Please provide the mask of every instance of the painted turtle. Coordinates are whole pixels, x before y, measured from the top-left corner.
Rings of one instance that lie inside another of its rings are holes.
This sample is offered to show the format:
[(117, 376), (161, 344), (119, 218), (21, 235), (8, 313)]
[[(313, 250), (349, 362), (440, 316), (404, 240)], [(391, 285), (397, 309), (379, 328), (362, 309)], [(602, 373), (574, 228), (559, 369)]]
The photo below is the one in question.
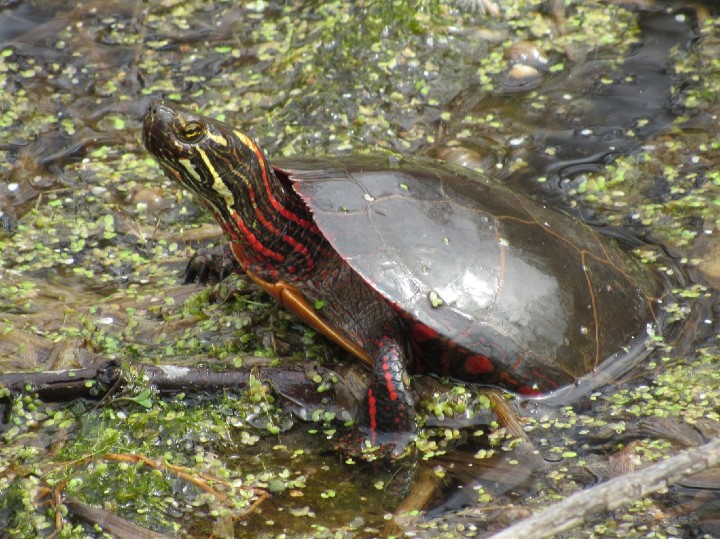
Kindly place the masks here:
[(196, 194), (225, 231), (233, 253), (248, 276), (299, 317), (372, 367), (363, 426), (374, 443), (382, 433), (413, 432), (416, 425), (406, 366), (470, 381), (499, 385), (519, 393), (537, 395), (577, 383), (586, 374), (601, 371), (647, 352), (648, 325), (657, 323), (654, 298), (664, 290), (656, 276), (642, 268), (613, 243), (583, 223), (510, 190), (491, 178), (432, 160), (364, 156), (279, 160), (272, 166), (254, 140), (229, 126), (164, 102), (154, 102), (144, 117), (143, 140), (167, 176)]

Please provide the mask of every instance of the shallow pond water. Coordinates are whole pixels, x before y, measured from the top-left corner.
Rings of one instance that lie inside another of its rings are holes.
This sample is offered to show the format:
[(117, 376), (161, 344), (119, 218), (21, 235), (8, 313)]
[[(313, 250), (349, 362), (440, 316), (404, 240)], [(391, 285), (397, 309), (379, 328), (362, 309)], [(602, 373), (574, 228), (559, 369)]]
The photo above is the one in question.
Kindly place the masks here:
[[(422, 443), (427, 460), (390, 465), (347, 463), (332, 448), (333, 422), (300, 423), (287, 412), (292, 406), (258, 383), (243, 394), (158, 396), (139, 377), (112, 400), (44, 404), (27, 397), (4, 400), (0, 468), (0, 527), (26, 537), (50, 535), (55, 521), (42, 502), (43, 489), (67, 481), (64, 493), (158, 531), (191, 536), (379, 536), (406, 530), (416, 536), (472, 536), (498, 529), (559, 497), (612, 476), (617, 458), (641, 465), (718, 434), (720, 406), (714, 294), (720, 155), (718, 148), (718, 24), (713, 6), (687, 2), (650, 3), (633, 9), (610, 2), (502, 2), (499, 15), (438, 2), (188, 2), (64, 2), (47, 0), (0, 2), (0, 320), (0, 373), (76, 368), (107, 360), (194, 365), (248, 365), (248, 356), (320, 360), (347, 359), (239, 278), (216, 286), (183, 285), (180, 276), (189, 255), (201, 244), (221, 242), (221, 234), (192, 198), (167, 182), (140, 143), (140, 122), (147, 104), (159, 97), (190, 105), (250, 132), (272, 156), (388, 151), (431, 155), (493, 173), (520, 189), (605, 227), (676, 284), (672, 316), (689, 321), (682, 339), (659, 347), (648, 364), (620, 384), (570, 409), (524, 402), (521, 422), (529, 440), (522, 442), (487, 413), (469, 414), (485, 402), (475, 388), (423, 386), (428, 424)], [(716, 481), (709, 475), (710, 491), (692, 483), (589, 521), (574, 537), (718, 535)], [(232, 500), (224, 506), (175, 474), (99, 456), (119, 453), (149, 456), (227, 481)], [(420, 509), (406, 500), (421, 499), (419, 484), (432, 489), (428, 519), (392, 519), (393, 512)], [(70, 513), (66, 535), (99, 534)], [(262, 492), (270, 493), (246, 518), (236, 519)]]

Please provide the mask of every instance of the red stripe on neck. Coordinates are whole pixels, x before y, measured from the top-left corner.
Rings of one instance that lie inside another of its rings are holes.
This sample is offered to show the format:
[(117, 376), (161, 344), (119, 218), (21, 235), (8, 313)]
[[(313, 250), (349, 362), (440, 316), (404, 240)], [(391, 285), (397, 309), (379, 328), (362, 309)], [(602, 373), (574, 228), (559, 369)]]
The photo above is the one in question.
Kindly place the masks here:
[(265, 247), (245, 224), (236, 211), (232, 215), (235, 222), (253, 251), (266, 257), (274, 260), (280, 263), (284, 261), (285, 257), (281, 254)]

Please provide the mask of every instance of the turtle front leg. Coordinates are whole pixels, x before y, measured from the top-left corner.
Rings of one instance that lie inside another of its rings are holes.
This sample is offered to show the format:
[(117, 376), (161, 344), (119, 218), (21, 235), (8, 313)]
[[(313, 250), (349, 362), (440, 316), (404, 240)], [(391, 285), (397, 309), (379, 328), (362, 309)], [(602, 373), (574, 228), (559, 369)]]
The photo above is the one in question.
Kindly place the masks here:
[(415, 415), (415, 401), (410, 385), (410, 380), (406, 370), (407, 354), (404, 344), (391, 334), (383, 334), (373, 341), (375, 352), (375, 360), (367, 393), (365, 412), (366, 416), (361, 424), (368, 429), (367, 436), (372, 445), (391, 448), (394, 454), (401, 453), (417, 430)]

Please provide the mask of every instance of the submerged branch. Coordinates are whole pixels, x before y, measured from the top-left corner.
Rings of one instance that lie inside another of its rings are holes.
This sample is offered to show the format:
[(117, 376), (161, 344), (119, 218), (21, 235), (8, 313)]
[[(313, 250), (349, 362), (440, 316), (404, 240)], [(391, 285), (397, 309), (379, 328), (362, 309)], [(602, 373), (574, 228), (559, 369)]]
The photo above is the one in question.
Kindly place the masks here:
[[(189, 393), (235, 391), (245, 388), (253, 378), (270, 384), (278, 395), (294, 407), (321, 404), (327, 409), (338, 408), (353, 410), (357, 405), (358, 392), (351, 367), (345, 372), (336, 372), (309, 362), (295, 363), (282, 361), (277, 364), (257, 364), (257, 358), (248, 358), (249, 365), (238, 368), (219, 368), (124, 363), (123, 367), (115, 361), (105, 361), (93, 367), (69, 370), (0, 374), (0, 388), (6, 388), (5, 396), (0, 393), (0, 401), (6, 401), (14, 395), (24, 392), (33, 392), (43, 401), (52, 402), (67, 401), (79, 398), (102, 399), (114, 388), (120, 386), (133, 377), (141, 375), (146, 383), (161, 393), (185, 392)], [(318, 376), (323, 380), (333, 379), (333, 383), (322, 392), (318, 391)]]

